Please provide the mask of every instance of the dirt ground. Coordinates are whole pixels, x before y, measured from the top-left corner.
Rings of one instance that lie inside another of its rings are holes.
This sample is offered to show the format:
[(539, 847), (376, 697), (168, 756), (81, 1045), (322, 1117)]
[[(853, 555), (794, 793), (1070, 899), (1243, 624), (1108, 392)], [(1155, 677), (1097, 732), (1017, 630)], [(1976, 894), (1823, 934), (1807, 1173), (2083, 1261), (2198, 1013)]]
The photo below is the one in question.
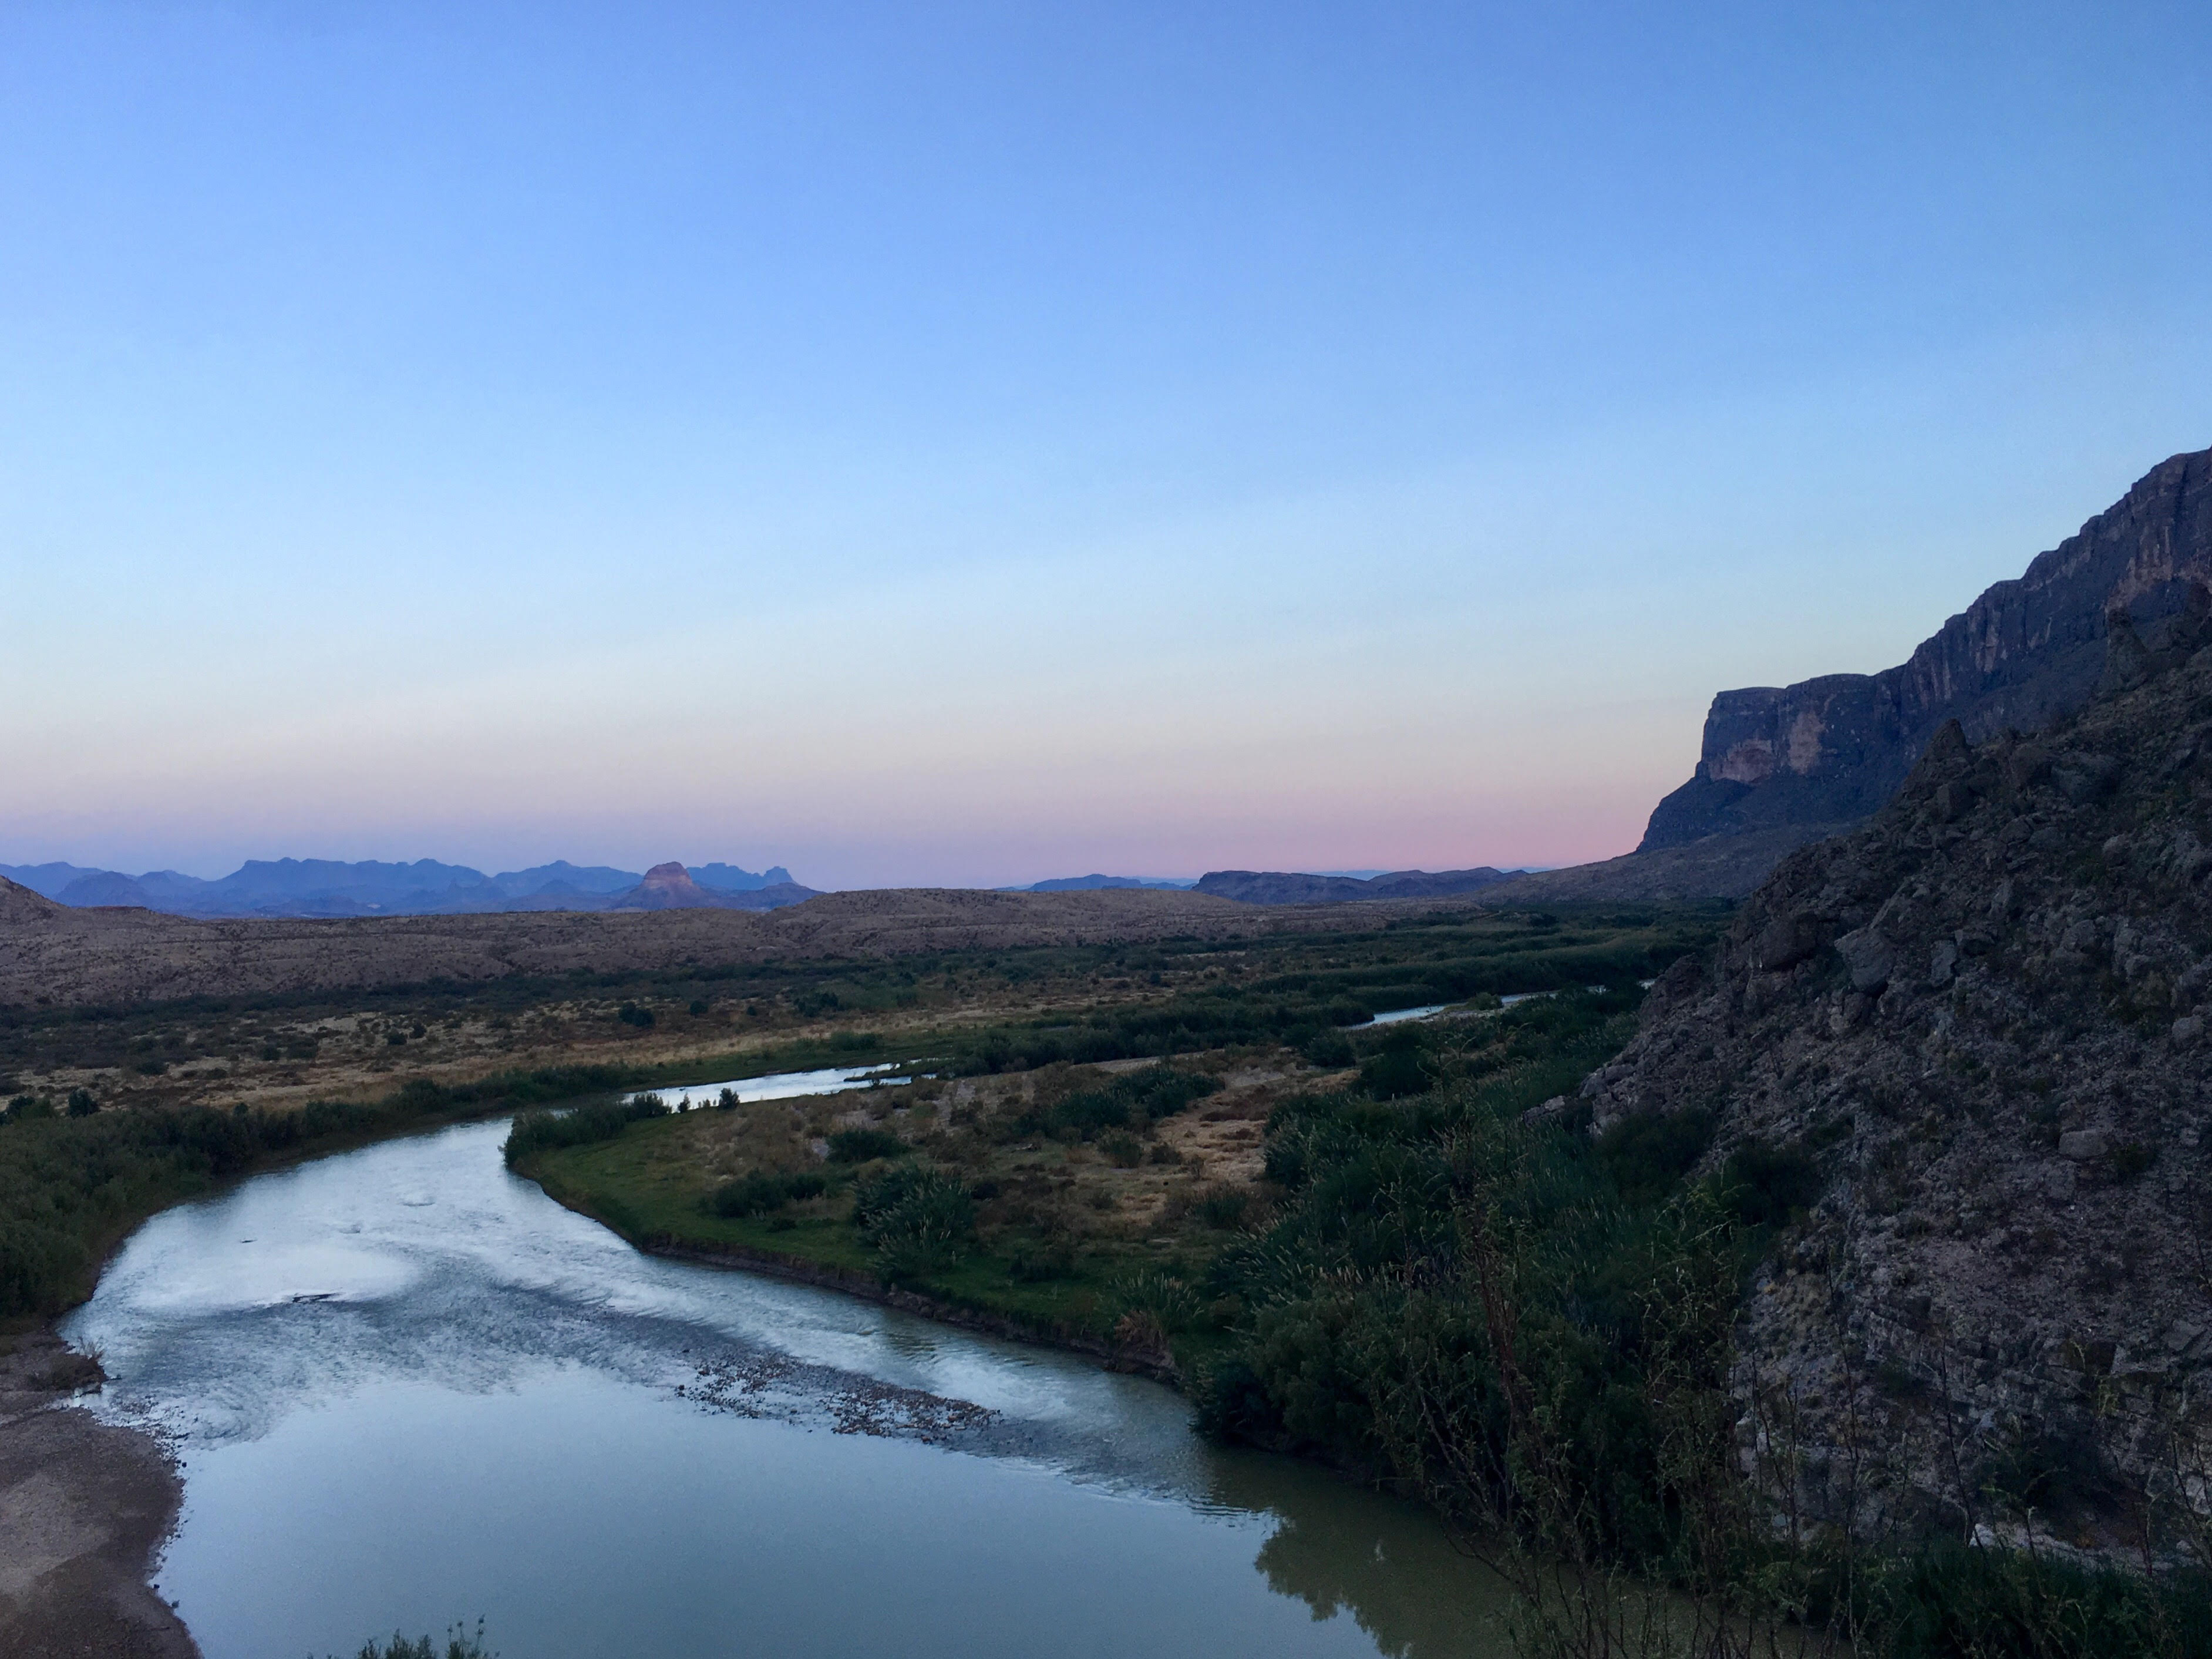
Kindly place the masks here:
[(149, 1435), (106, 1425), (69, 1403), (80, 1389), (99, 1382), (97, 1364), (69, 1350), (50, 1330), (0, 1338), (0, 1652), (13, 1659), (195, 1659), (199, 1651), (179, 1620), (147, 1583), (154, 1559), (179, 1510), (182, 1485), (164, 1449)]

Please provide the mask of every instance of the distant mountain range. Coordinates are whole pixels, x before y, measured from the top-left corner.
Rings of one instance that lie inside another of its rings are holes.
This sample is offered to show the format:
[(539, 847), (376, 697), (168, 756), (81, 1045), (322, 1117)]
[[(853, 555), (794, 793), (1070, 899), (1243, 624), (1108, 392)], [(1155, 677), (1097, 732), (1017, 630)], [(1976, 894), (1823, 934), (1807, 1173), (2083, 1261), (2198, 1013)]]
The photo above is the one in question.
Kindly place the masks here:
[(779, 865), (757, 874), (720, 861), (689, 870), (680, 864), (665, 864), (645, 872), (556, 862), (496, 875), (427, 859), (410, 863), (284, 859), (248, 861), (229, 875), (211, 881), (165, 870), (131, 874), (58, 862), (22, 866), (0, 865), (0, 876), (72, 907), (134, 906), (180, 915), (302, 917), (478, 914), (532, 910), (588, 911), (702, 906), (768, 910), (815, 896)]

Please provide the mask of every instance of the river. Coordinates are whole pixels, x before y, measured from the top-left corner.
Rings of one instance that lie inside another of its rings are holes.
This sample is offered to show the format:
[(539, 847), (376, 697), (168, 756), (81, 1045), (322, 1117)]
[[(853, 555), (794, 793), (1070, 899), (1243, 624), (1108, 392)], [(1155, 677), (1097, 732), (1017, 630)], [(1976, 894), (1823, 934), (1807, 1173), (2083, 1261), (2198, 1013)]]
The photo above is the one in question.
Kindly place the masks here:
[(1401, 1656), (1492, 1659), (1506, 1651), (1496, 1582), (1455, 1551), (1427, 1515), (1290, 1460), (1214, 1447), (1194, 1433), (1179, 1395), (1060, 1353), (983, 1339), (826, 1291), (645, 1256), (503, 1169), (504, 1122), (466, 1125), (306, 1164), (158, 1215), (133, 1235), (65, 1333), (100, 1352), (112, 1380), (97, 1411), (167, 1434), (182, 1462), (185, 1505), (156, 1579), (210, 1659), (279, 1659), (354, 1652), (368, 1636), (483, 1620), (504, 1659), (704, 1659), (704, 1656)]

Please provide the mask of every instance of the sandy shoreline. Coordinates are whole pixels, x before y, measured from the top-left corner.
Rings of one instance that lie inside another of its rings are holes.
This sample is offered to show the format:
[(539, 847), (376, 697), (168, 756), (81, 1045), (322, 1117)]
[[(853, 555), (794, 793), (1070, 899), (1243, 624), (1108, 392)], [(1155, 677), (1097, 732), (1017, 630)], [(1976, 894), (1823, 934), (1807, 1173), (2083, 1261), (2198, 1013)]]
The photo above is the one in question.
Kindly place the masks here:
[(198, 1659), (198, 1650), (182, 1624), (150, 1587), (148, 1577), (181, 1504), (182, 1482), (166, 1449), (149, 1434), (104, 1423), (69, 1402), (81, 1387), (98, 1381), (97, 1366), (70, 1350), (49, 1328), (0, 1339), (0, 1650), (17, 1659)]

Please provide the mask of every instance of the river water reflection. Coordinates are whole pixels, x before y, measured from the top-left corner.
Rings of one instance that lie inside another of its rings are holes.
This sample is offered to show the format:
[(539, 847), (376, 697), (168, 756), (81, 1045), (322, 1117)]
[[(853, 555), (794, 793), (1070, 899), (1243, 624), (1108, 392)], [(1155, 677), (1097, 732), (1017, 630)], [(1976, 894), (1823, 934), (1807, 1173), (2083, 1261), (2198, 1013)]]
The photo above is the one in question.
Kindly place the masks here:
[(100, 1348), (112, 1382), (100, 1410), (166, 1430), (184, 1462), (186, 1507), (159, 1577), (210, 1659), (278, 1659), (354, 1651), (368, 1635), (483, 1617), (505, 1659), (760, 1655), (1498, 1655), (1504, 1651), (1495, 1584), (1421, 1513), (1289, 1461), (1208, 1446), (1173, 1392), (1057, 1354), (974, 1337), (828, 1292), (646, 1257), (503, 1170), (496, 1122), (378, 1146), (249, 1181), (224, 1196), (167, 1212), (135, 1234), (68, 1332)]

